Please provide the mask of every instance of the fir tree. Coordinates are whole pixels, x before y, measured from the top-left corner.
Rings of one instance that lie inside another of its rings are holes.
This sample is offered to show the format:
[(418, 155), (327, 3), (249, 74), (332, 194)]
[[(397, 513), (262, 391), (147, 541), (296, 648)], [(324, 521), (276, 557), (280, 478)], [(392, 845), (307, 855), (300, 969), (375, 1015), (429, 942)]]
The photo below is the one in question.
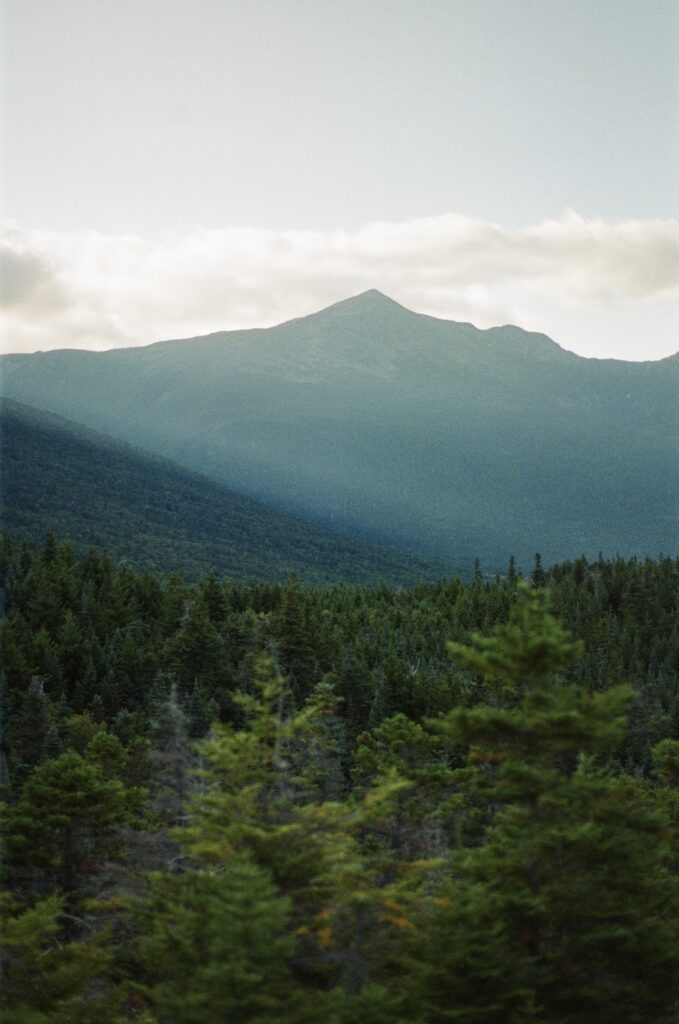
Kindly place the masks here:
[(147, 990), (161, 1020), (170, 1020), (175, 1024), (221, 1024), (228, 1020), (245, 1024), (276, 1024), (300, 1020), (288, 964), (294, 950), (294, 938), (288, 927), (290, 902), (279, 894), (264, 870), (242, 856), (234, 856), (216, 873), (195, 871), (179, 876), (155, 876), (151, 884), (148, 933), (141, 943), (141, 961), (153, 979)]
[(0, 898), (0, 915), (2, 919), (2, 969), (3, 981), (0, 1002), (4, 1024), (118, 1024), (121, 998), (114, 985), (101, 985), (107, 978), (111, 956), (97, 941), (79, 942), (64, 938), (63, 900), (54, 894), (26, 909), (6, 894)]
[(104, 781), (100, 767), (69, 750), (56, 759), (45, 762), (38, 766), (24, 786), (19, 801), (2, 809), (5, 834), (6, 868), (13, 883), (21, 888), (44, 893), (55, 887), (72, 893), (101, 867), (103, 858), (115, 850), (120, 826), (131, 821), (144, 796), (141, 792), (125, 788), (119, 781)]
[(49, 707), (42, 680), (34, 676), (18, 710), (11, 722), (8, 732), (9, 743), (19, 776), (23, 777), (43, 759), (45, 752), (45, 741), (51, 725)]
[(595, 757), (617, 744), (625, 724), (622, 712), (631, 694), (624, 688), (591, 697), (561, 683), (556, 675), (581, 653), (549, 614), (545, 592), (523, 590), (506, 626), (489, 639), (476, 637), (471, 650), (452, 645), (453, 652), (481, 673), (503, 704), (452, 712), (440, 726), (446, 734), (469, 745), (470, 759), (486, 773), (486, 792), (497, 811), (484, 843), (459, 861), (462, 877), (445, 887), (427, 925), (423, 994), (427, 1008), (424, 1019), (430, 1023), (456, 1020), (560, 1022), (581, 1019), (597, 1024), (664, 1020), (678, 991), (679, 887), (667, 870), (669, 851), (662, 814), (649, 803), (644, 788), (632, 778), (616, 776), (596, 766)]
[(181, 818), (189, 791), (189, 771), (192, 759), (187, 726), (187, 718), (178, 701), (176, 686), (172, 687), (164, 702), (158, 705), (150, 725), (150, 760), (153, 772), (151, 795), (152, 807), (166, 825), (176, 825)]
[(534, 567), (530, 577), (533, 587), (541, 587), (545, 585), (546, 579), (545, 571), (542, 566), (542, 557), (540, 553), (536, 553), (534, 557)]

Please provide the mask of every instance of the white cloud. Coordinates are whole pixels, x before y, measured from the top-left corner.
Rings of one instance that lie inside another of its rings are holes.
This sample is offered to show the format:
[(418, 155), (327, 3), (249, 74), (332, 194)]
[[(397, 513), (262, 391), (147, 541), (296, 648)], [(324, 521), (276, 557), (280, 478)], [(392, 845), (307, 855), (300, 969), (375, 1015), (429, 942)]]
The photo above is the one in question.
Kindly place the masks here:
[[(511, 232), (495, 224), (453, 214), (395, 223), (370, 223), (355, 232), (268, 231), (260, 229), (196, 230), (149, 240), (135, 235), (109, 236), (94, 232), (65, 234), (8, 226), (0, 247), (1, 326), (5, 350), (15, 352), (59, 347), (102, 348), (142, 344), (165, 338), (193, 336), (221, 329), (269, 325), (310, 312), (370, 287), (378, 288), (409, 307), (447, 318), (471, 321), (483, 327), (509, 322), (551, 334), (562, 345), (590, 355), (616, 355), (622, 358), (656, 358), (675, 350), (679, 292), (679, 220), (609, 222), (585, 219), (568, 210), (563, 216)], [(654, 344), (636, 336), (646, 312), (654, 327)]]

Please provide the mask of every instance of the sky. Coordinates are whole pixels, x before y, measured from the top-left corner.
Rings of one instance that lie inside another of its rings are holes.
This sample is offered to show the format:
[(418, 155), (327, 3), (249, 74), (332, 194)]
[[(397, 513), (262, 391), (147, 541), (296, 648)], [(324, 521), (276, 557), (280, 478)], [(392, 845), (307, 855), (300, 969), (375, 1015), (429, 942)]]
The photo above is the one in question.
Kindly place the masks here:
[(267, 326), (374, 287), (416, 310), (487, 327), (508, 322), (547, 333), (565, 348), (598, 358), (657, 359), (679, 350), (679, 3), (672, 0), (48, 0), (3, 0), (0, 10), (0, 200), (4, 227), (0, 247), (0, 326), (4, 351), (73, 347), (102, 349), (242, 327)]

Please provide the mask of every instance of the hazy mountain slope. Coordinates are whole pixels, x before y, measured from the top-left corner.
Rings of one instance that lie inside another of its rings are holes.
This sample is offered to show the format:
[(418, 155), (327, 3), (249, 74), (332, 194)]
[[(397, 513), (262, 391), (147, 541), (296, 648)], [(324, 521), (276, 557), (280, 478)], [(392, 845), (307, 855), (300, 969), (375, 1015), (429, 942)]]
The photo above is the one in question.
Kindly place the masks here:
[(343, 537), (261, 505), (163, 459), (48, 413), (6, 399), (0, 418), (3, 496), (2, 524), (33, 541), (42, 540), (50, 529), (82, 551), (90, 545), (107, 548), (114, 557), (128, 559), (134, 566), (165, 572), (179, 569), (191, 579), (213, 568), (235, 580), (285, 580), (289, 569), (308, 582), (377, 582), (380, 578), (406, 584), (441, 574), (431, 567), (396, 553)]
[(486, 331), (413, 313), (375, 292), (369, 292), (310, 316), (266, 330), (232, 332), (105, 353), (63, 351), (4, 359), (6, 393), (154, 449), (251, 495), (440, 557), (457, 558), (479, 554), (488, 565), (501, 565), (512, 550), (525, 562), (537, 548), (548, 561), (597, 552), (639, 554), (676, 551), (679, 496), (676, 444), (679, 433), (679, 359), (640, 364), (584, 359), (563, 350), (547, 338), (509, 327)]

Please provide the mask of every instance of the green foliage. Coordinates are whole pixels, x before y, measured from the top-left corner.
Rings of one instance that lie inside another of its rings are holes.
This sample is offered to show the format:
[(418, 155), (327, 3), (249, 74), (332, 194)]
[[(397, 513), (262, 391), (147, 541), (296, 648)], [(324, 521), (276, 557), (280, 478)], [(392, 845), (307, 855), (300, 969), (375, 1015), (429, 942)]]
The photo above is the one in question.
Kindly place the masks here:
[(679, 788), (679, 740), (673, 739), (664, 739), (653, 748), (653, 758), (659, 778), (667, 787)]
[(183, 812), (189, 791), (188, 775), (191, 762), (191, 752), (187, 728), (187, 719), (178, 701), (176, 688), (174, 684), (166, 698), (157, 706), (150, 724), (152, 780), (152, 804), (154, 812), (169, 826), (177, 824)]
[(56, 759), (47, 761), (37, 767), (24, 786), (17, 802), (4, 807), (3, 820), (7, 869), (15, 884), (39, 891), (56, 887), (73, 891), (87, 874), (96, 871), (101, 862), (117, 845), (116, 832), (123, 824), (131, 821), (135, 808), (140, 802), (141, 792), (128, 789), (119, 781), (105, 781), (100, 765), (73, 752), (66, 752)]
[(402, 859), (411, 859), (439, 857), (447, 851), (454, 837), (464, 798), (461, 792), (456, 771), (450, 766), (457, 756), (451, 746), (402, 714), (397, 714), (386, 720), (371, 733), (363, 733), (358, 738), (354, 754), (356, 778), (365, 784), (395, 776), (409, 784), (395, 797), (391, 814), (382, 816), (372, 829), (372, 840), (386, 845), (392, 856)]
[(509, 680), (514, 705), (451, 712), (438, 726), (449, 735), (470, 744), (470, 757), (493, 774), (488, 793), (498, 806), (483, 843), (458, 859), (458, 877), (445, 886), (443, 898), (428, 923), (423, 984), (427, 1002), (426, 1021), (460, 1020), (557, 1022), (582, 1019), (601, 1024), (665, 1019), (679, 987), (679, 880), (669, 873), (670, 848), (662, 815), (639, 782), (596, 767), (592, 757), (616, 746), (622, 730), (621, 705), (631, 694), (607, 692), (605, 702), (562, 687), (552, 673), (573, 657), (574, 647), (547, 612), (545, 595), (524, 592), (507, 625), (467, 652), (456, 651), (491, 679)]
[(104, 994), (93, 989), (93, 984), (105, 975), (111, 958), (101, 943), (70, 941), (64, 938), (63, 901), (54, 894), (28, 908), (22, 908), (6, 894), (0, 898), (0, 913), (2, 917), (2, 1019), (5, 1024), (115, 1024), (121, 1020), (116, 1011), (116, 1004), (121, 1002), (112, 988)]
[[(578, 561), (544, 570), (551, 594), (511, 578), (419, 584), (411, 590), (307, 587), (299, 583), (240, 585), (210, 577), (194, 588), (176, 576), (154, 580), (93, 551), (82, 559), (52, 537), (36, 552), (5, 537), (0, 552), (6, 614), (2, 625), (7, 719), (3, 724), (5, 876), (12, 893), (8, 1009), (14, 1022), (110, 1020), (124, 988), (124, 1017), (145, 1024), (233, 1019), (296, 1024), (437, 1024), (444, 1021), (537, 1024), (670, 1024), (679, 988), (678, 882), (679, 638), (676, 622), (679, 562)], [(60, 964), (65, 964), (33, 994), (27, 979)], [(190, 734), (204, 737), (195, 752)]]
[(146, 990), (161, 1019), (178, 1024), (222, 1024), (225, 1020), (250, 1024), (276, 1024), (295, 1020), (289, 961), (295, 940), (287, 929), (290, 901), (278, 894), (267, 873), (244, 857), (231, 857), (218, 873), (195, 871), (179, 876), (161, 876), (152, 878), (148, 903), (149, 926), (141, 948), (141, 961), (152, 980)]
[(19, 771), (22, 775), (39, 763), (45, 755), (45, 746), (50, 727), (50, 710), (43, 683), (39, 678), (33, 677), (12, 721), (9, 729), (8, 740), (12, 747)]
[(331, 766), (329, 785), (336, 769), (336, 743), (328, 724), (335, 718), (336, 701), (328, 684), (322, 684), (298, 713), (291, 709), (286, 682), (273, 672), (270, 660), (258, 659), (252, 693), (237, 698), (245, 718), (243, 728), (218, 727), (201, 747), (203, 785), (191, 807), (188, 825), (175, 834), (192, 858), (216, 871), (227, 870), (233, 859), (245, 857), (272, 877), (278, 889), (290, 899), (290, 918), (295, 930), (297, 967), (308, 980), (325, 987), (332, 981), (356, 996), (369, 981), (368, 950), (377, 959), (388, 954), (392, 928), (385, 917), (386, 906), (394, 905), (388, 919), (403, 920), (403, 908), (417, 887), (415, 875), (407, 863), (385, 873), (385, 858), (363, 848), (362, 837), (393, 812), (394, 801), (408, 784), (392, 772), (364, 793), (343, 802), (324, 800), (326, 786), (319, 785), (319, 766)]
[[(118, 565), (94, 550), (78, 561), (67, 544), (35, 552), (6, 540), (0, 570), (8, 611), (0, 626), (4, 669), (6, 724), (3, 733), (10, 779), (19, 785), (46, 752), (53, 757), (61, 746), (83, 752), (89, 740), (78, 733), (91, 718), (99, 729), (106, 725), (125, 743), (146, 734), (154, 708), (175, 681), (191, 737), (204, 736), (213, 718), (234, 722), (240, 714), (231, 696), (251, 685), (253, 655), (262, 650), (275, 652), (282, 673), (290, 673), (293, 701), (299, 707), (322, 680), (330, 681), (340, 702), (338, 739), (345, 776), (348, 754), (358, 735), (399, 713), (417, 721), (459, 707), (471, 707), (512, 685), (496, 675), (482, 685), (473, 659), (451, 669), (446, 642), (468, 642), (471, 634), (505, 624), (517, 594), (516, 582), (462, 584), (456, 579), (406, 590), (339, 587), (321, 590), (298, 585), (210, 583), (208, 588), (191, 588), (176, 575), (160, 581)], [(679, 637), (675, 608), (679, 563), (666, 558), (658, 562), (577, 562), (554, 567), (547, 576), (555, 612), (585, 647), (572, 652), (558, 670), (567, 685), (576, 685), (590, 693), (602, 693), (626, 681), (635, 691), (629, 726), (614, 756), (648, 774), (652, 767), (651, 748), (661, 740), (679, 735)], [(514, 626), (518, 640), (530, 625)], [(41, 749), (51, 728), (50, 749)], [(481, 644), (474, 657), (485, 655)]]
[(414, 583), (419, 577), (434, 578), (438, 573), (432, 564), (401, 552), (342, 535), (253, 500), (163, 458), (45, 412), (4, 399), (0, 421), (0, 452), (3, 480), (3, 524), (27, 537), (32, 543), (41, 543), (49, 530), (55, 530), (84, 554), (89, 546), (106, 548), (117, 562), (122, 559), (137, 568), (162, 573), (179, 569), (194, 580), (214, 569), (233, 580), (277, 580), (283, 583), (291, 569), (309, 583), (324, 584), (342, 580), (369, 585), (383, 578), (398, 583)]
[(528, 687), (542, 682), (546, 673), (556, 672), (577, 662), (584, 652), (582, 643), (570, 641), (565, 630), (547, 611), (548, 595), (544, 590), (529, 591), (526, 584), (520, 584), (518, 594), (521, 598), (511, 609), (508, 623), (497, 628), (494, 636), (488, 638), (477, 634), (472, 635), (472, 648), (451, 642), (447, 646), (451, 654), (479, 672), (487, 679), (498, 681), (502, 691), (518, 687)]
[(305, 776), (308, 766), (305, 755), (311, 742), (316, 747), (319, 733), (315, 723), (322, 721), (327, 703), (317, 702), (300, 713), (294, 712), (285, 680), (274, 673), (270, 659), (260, 657), (256, 663), (251, 693), (238, 694), (234, 699), (244, 719), (242, 729), (227, 725), (215, 726), (211, 734), (199, 747), (204, 783), (191, 810), (190, 821), (181, 833), (182, 841), (191, 855), (209, 864), (219, 863), (229, 853), (246, 855), (272, 874), (277, 884), (286, 892), (306, 889), (321, 867), (319, 863), (328, 851), (324, 849), (324, 821), (319, 819), (313, 831), (301, 810), (309, 787)]

